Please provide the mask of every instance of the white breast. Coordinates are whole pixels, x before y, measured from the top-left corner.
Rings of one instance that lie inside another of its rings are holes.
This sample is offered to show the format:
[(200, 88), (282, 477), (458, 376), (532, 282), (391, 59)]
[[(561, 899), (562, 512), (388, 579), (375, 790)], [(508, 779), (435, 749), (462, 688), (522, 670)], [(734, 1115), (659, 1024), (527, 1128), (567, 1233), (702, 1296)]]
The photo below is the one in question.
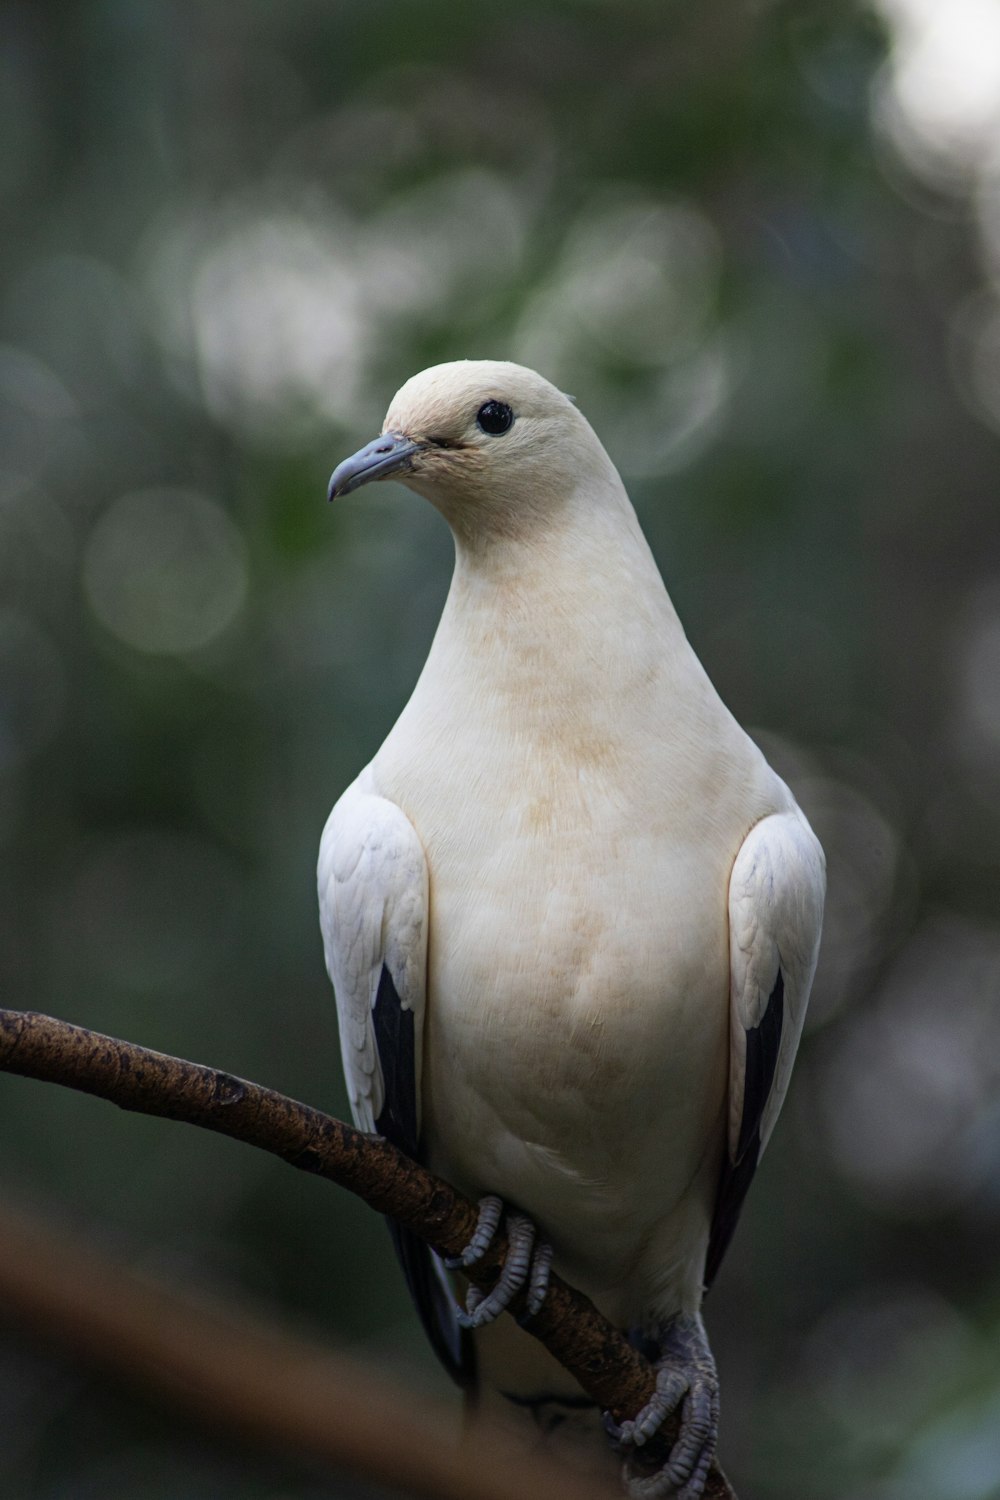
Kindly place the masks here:
[(422, 681), (373, 766), (378, 790), (402, 807), (423, 842), (430, 871), (430, 922), (424, 1088), (424, 1134), (431, 1164), (475, 1196), (493, 1190), (533, 1215), (558, 1249), (579, 1256), (571, 1266), (585, 1286), (615, 1285), (657, 1227), (688, 1212), (686, 1194), (714, 1177), (721, 1146), (727, 1075), (729, 971), (727, 888), (735, 855), (752, 822), (787, 803), (788, 793), (722, 705), (687, 645), (650, 558), (652, 575), (632, 573), (633, 609), (622, 618), (620, 579), (607, 584), (610, 619), (602, 620), (602, 592), (594, 589), (587, 628), (556, 609), (526, 615), (458, 575)]

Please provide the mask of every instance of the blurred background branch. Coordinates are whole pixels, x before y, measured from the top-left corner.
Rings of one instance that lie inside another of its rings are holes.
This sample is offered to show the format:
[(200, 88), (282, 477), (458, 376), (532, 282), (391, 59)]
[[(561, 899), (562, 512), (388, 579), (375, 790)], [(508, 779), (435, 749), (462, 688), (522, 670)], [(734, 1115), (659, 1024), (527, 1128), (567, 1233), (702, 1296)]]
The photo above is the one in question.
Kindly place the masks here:
[(189, 1412), (208, 1432), (224, 1431), (254, 1448), (280, 1449), (305, 1467), (332, 1466), (384, 1484), (395, 1493), (436, 1500), (613, 1500), (618, 1487), (600, 1484), (522, 1446), (508, 1433), (479, 1422), (460, 1439), (452, 1412), (401, 1384), (395, 1385), (352, 1360), (306, 1342), (246, 1309), (188, 1296), (99, 1253), (84, 1240), (5, 1206), (0, 1213), (0, 1312), (4, 1325), (21, 1324), (80, 1358)]
[[(425, 657), (450, 574), (448, 535), (430, 508), (390, 484), (327, 507), (329, 469), (375, 431), (400, 381), (436, 359), (506, 355), (532, 363), (575, 395), (620, 466), (692, 642), (727, 701), (790, 782), (830, 855), (828, 918), (811, 1016), (789, 1102), (706, 1313), (721, 1372), (726, 1467), (757, 1500), (994, 1500), (1000, 1485), (1000, 620), (1000, 8), (995, 0), (701, 0), (509, 0), (501, 13), (451, 0), (302, 0), (279, 8), (250, 0), (0, 2), (0, 995), (172, 1053), (192, 1050), (344, 1115), (335, 1020), (318, 939), (313, 871), (319, 831), (334, 799), (385, 736)], [(221, 1138), (119, 1120), (75, 1095), (7, 1078), (0, 1095), (4, 1187), (166, 1279), (258, 1296), (323, 1344), (331, 1333), (402, 1382), (440, 1391), (379, 1224), (364, 1208)], [(0, 1492), (14, 1500), (371, 1500), (359, 1480), (303, 1477), (202, 1444), (191, 1431), (14, 1335), (0, 1342)]]

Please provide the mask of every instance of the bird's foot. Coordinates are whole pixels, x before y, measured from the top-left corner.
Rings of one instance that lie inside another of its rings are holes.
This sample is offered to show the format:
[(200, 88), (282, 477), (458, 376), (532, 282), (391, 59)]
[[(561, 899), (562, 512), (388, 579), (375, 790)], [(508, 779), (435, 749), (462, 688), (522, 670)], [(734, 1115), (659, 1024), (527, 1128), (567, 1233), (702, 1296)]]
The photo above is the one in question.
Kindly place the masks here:
[[(459, 1309), (457, 1315), (460, 1326), (469, 1329), (480, 1328), (495, 1320), (521, 1290), (526, 1288), (526, 1311), (522, 1321), (535, 1315), (543, 1304), (548, 1287), (552, 1257), (551, 1245), (536, 1242), (536, 1230), (531, 1220), (518, 1213), (506, 1212), (508, 1251), (499, 1279), (488, 1293), (473, 1285), (468, 1290), (465, 1309)], [(444, 1264), (451, 1270), (465, 1270), (477, 1263), (490, 1247), (504, 1216), (504, 1204), (495, 1194), (480, 1199), (478, 1227), (461, 1255), (447, 1259)]]
[[(617, 1425), (607, 1412), (604, 1423), (615, 1447), (627, 1455), (623, 1476), (629, 1500), (663, 1500), (670, 1496), (680, 1500), (699, 1500), (717, 1445), (719, 1413), (719, 1390), (715, 1365), (700, 1316), (679, 1314), (658, 1331), (659, 1356), (656, 1362), (656, 1393), (635, 1419)], [(656, 1470), (643, 1472), (637, 1455), (671, 1413), (679, 1410), (680, 1431), (665, 1463)]]

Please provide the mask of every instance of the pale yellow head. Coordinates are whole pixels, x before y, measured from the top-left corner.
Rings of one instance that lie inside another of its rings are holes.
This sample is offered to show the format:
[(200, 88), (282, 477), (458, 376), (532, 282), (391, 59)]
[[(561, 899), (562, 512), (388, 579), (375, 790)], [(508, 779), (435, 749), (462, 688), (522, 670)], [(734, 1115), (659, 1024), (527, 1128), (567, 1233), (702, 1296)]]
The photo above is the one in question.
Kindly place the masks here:
[(459, 537), (482, 541), (494, 535), (521, 535), (557, 515), (575, 492), (615, 472), (592, 428), (568, 397), (534, 371), (510, 362), (469, 360), (430, 367), (406, 382), (391, 401), (381, 436), (340, 465), (331, 478), (330, 499), (378, 479), (394, 477), (430, 500), (445, 516)]

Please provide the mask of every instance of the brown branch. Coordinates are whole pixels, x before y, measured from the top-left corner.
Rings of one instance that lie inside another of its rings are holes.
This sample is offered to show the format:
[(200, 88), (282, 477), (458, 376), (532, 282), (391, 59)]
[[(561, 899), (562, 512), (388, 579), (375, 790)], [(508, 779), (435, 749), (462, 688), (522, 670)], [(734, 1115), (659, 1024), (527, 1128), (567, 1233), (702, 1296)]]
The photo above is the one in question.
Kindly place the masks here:
[[(123, 1108), (198, 1125), (255, 1146), (350, 1190), (378, 1211), (391, 1216), (445, 1254), (459, 1254), (474, 1232), (478, 1213), (471, 1202), (377, 1136), (366, 1135), (336, 1119), (260, 1085), (32, 1012), (0, 1010), (0, 1070), (68, 1086), (109, 1100)], [(611, 1410), (619, 1420), (636, 1415), (654, 1393), (653, 1369), (587, 1298), (554, 1275), (542, 1310), (525, 1325), (600, 1405)], [(479, 1286), (490, 1287), (500, 1272), (507, 1246), (500, 1238), (469, 1275)], [(736, 1500), (720, 1469), (713, 1466), (705, 1493), (708, 1500)]]

